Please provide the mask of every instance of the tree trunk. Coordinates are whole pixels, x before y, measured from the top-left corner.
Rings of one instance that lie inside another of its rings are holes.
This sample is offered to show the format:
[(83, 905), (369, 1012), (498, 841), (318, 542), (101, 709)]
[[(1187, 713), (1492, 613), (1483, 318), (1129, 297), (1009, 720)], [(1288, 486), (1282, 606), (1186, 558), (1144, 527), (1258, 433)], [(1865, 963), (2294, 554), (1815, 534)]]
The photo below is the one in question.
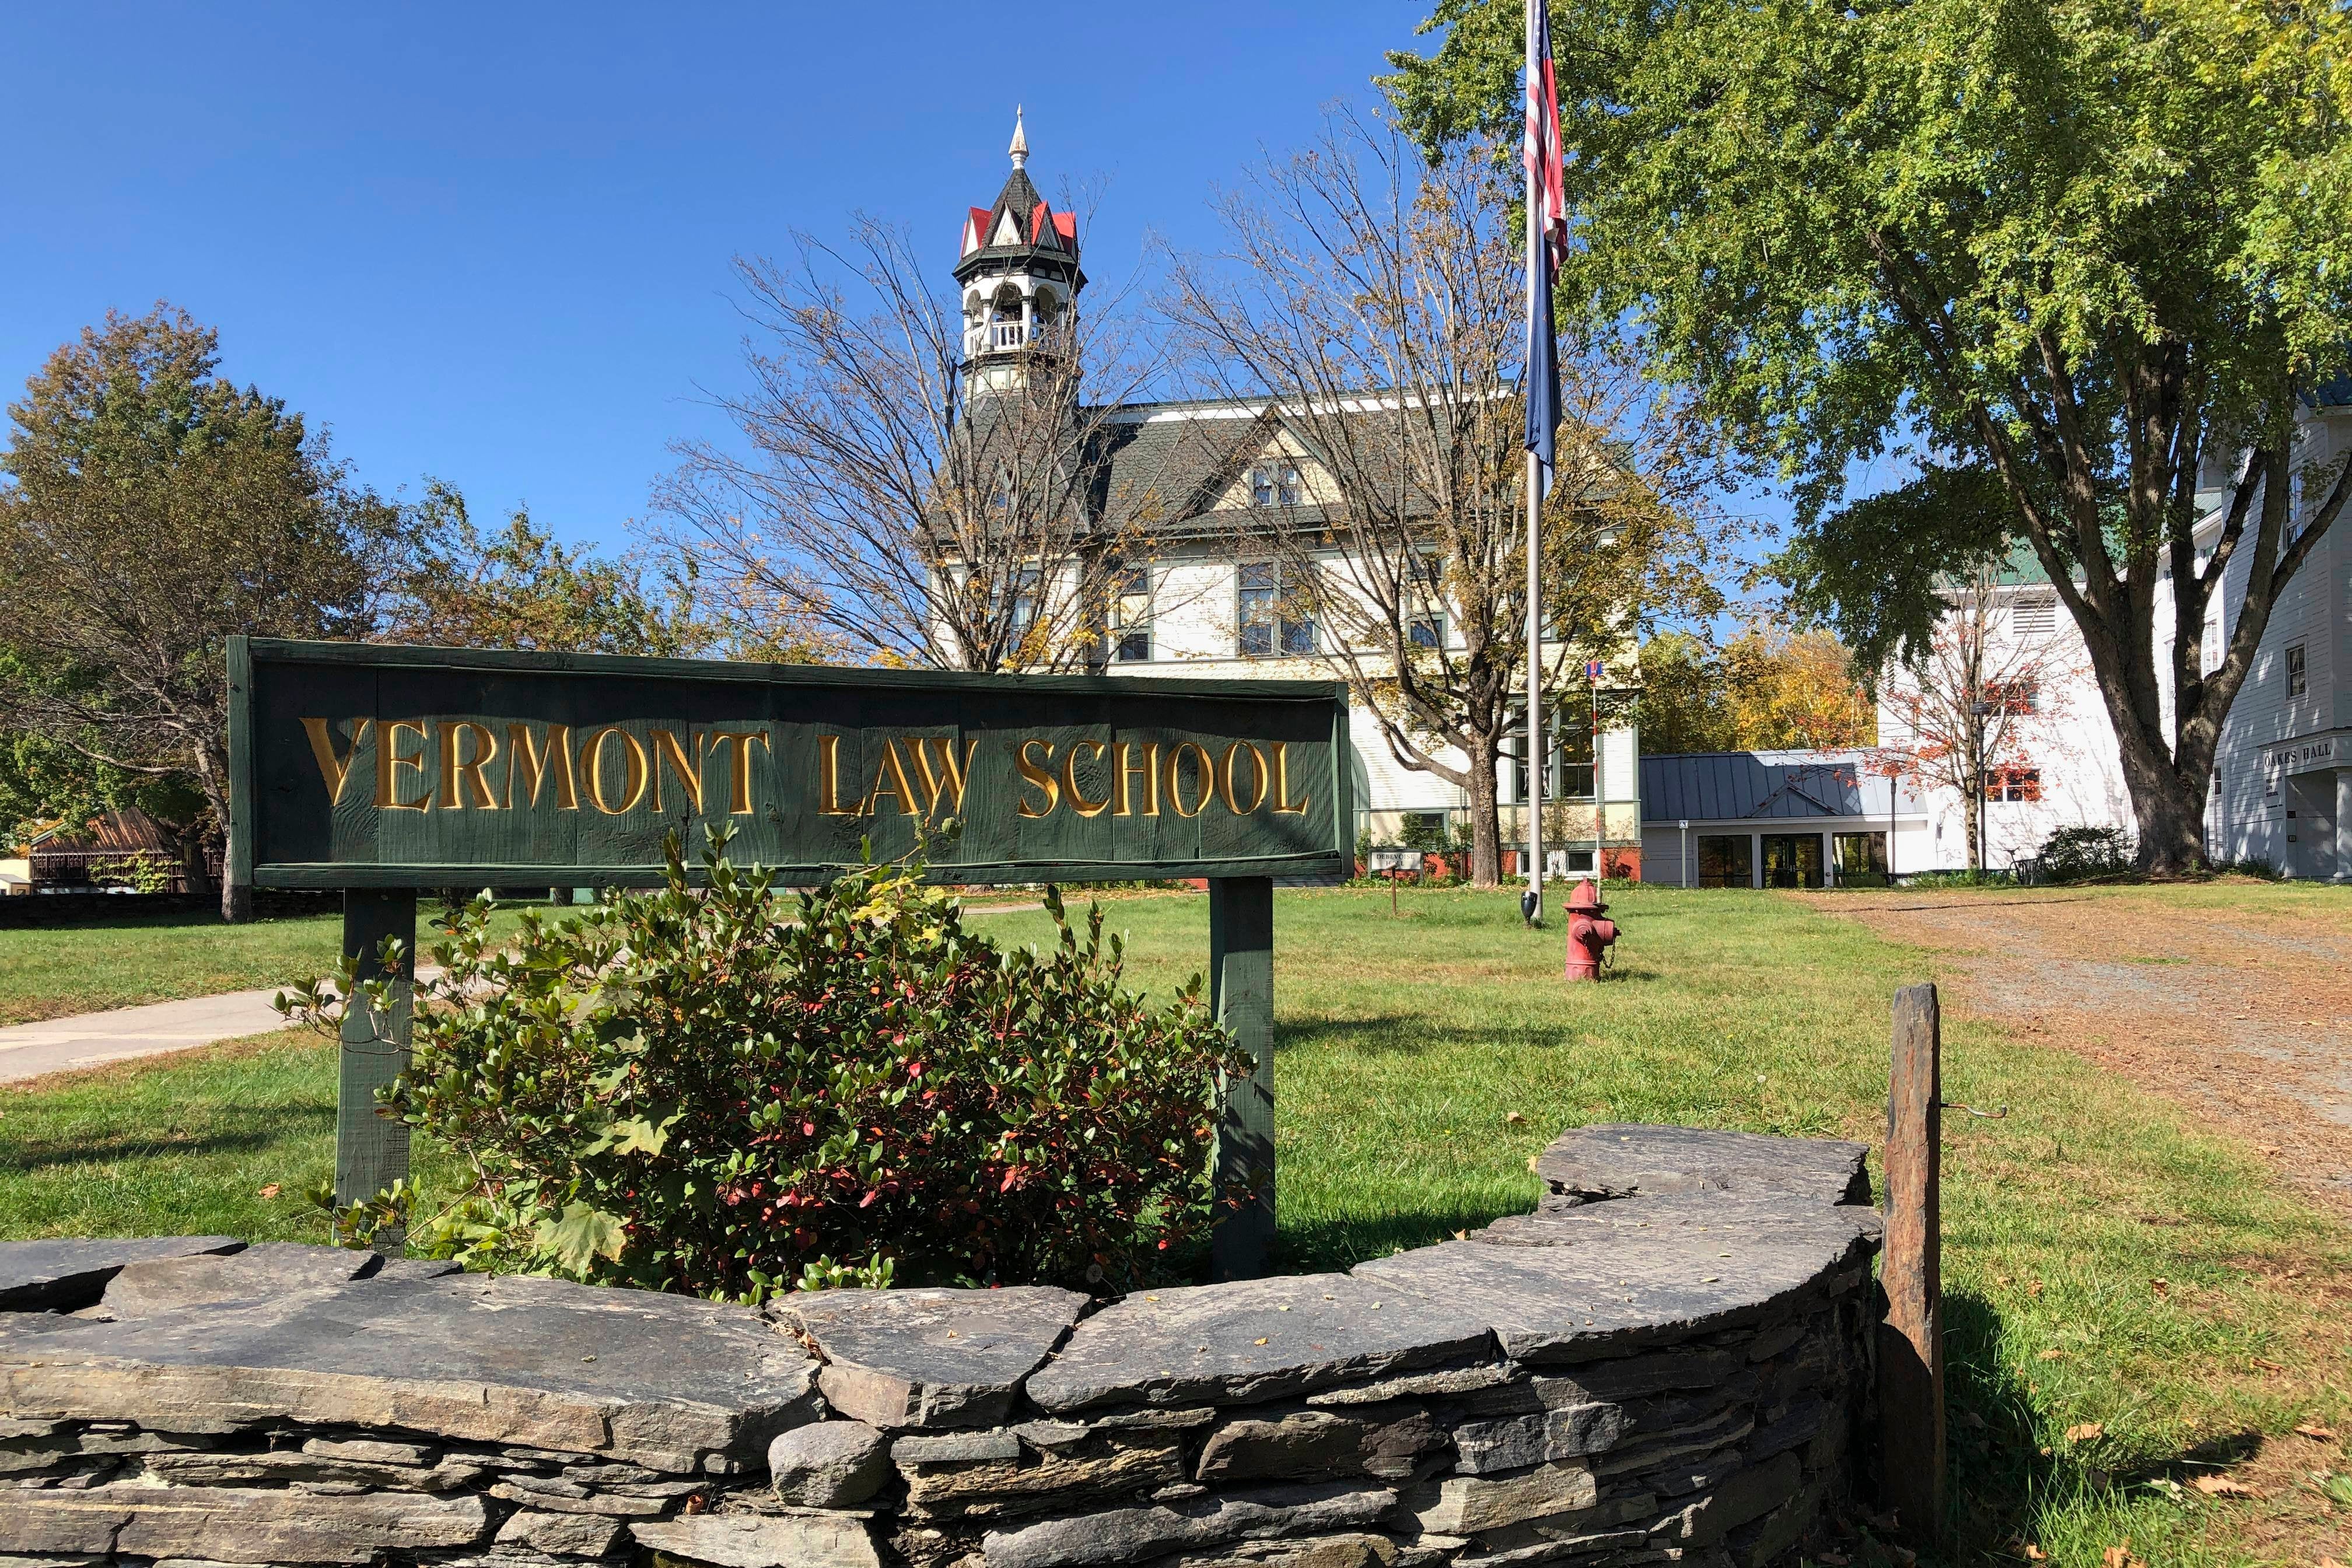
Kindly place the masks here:
[(1471, 878), (1474, 888), (1491, 889), (1500, 885), (1500, 836), (1496, 750), (1490, 737), (1477, 737), (1471, 749), (1467, 781), (1473, 837)]
[(201, 742), (194, 747), (194, 760), (198, 784), (221, 831), (223, 848), (223, 874), (219, 889), (221, 916), (226, 924), (244, 923), (253, 918), (252, 889), (238, 883), (234, 878), (235, 852), (234, 826), (227, 790), (227, 761), (225, 751)]
[(2130, 790), (2138, 839), (2137, 858), (2143, 871), (2158, 876), (2191, 875), (2208, 869), (2210, 859), (2204, 836), (2206, 789), (2193, 784), (2174, 769), (2162, 769), (2146, 786)]

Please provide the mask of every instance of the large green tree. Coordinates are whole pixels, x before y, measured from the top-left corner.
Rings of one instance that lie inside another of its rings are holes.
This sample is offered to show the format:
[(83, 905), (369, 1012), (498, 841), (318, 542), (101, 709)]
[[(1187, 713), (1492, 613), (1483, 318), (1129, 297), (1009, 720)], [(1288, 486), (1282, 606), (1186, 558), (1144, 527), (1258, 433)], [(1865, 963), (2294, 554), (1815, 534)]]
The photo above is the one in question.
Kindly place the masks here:
[[(373, 627), (379, 593), (396, 577), (401, 510), (352, 485), (320, 437), (280, 402), (216, 377), (217, 336), (183, 312), (163, 305), (137, 319), (115, 314), (56, 352), (7, 411), (12, 425), (0, 471), (0, 633), (15, 657), (0, 664), (0, 721), (108, 768), (143, 777), (191, 777), (222, 832), (230, 827), (226, 642), (231, 634), (361, 637)], [(224, 917), (244, 917), (244, 889), (223, 886)]]
[[(1841, 624), (1915, 649), (1937, 584), (2007, 542), (2029, 545), (2080, 628), (2119, 746), (2149, 868), (2184, 870), (2203, 863), (2201, 815), (2221, 729), (2282, 593), (2343, 510), (2352, 469), (2302, 460), (2299, 410), (2344, 363), (2352, 331), (2352, 16), (2327, 0), (1580, 0), (1551, 9), (1580, 254), (1564, 278), (1563, 307), (1635, 326), (1665, 374), (1693, 385), (1759, 466), (1788, 482), (1822, 577), (1846, 584)], [(1429, 25), (1444, 37), (1429, 56), (1399, 55), (1389, 86), (1406, 121), (1431, 149), (1516, 123), (1521, 9), (1515, 0), (1442, 0)], [(1841, 515), (1856, 473), (1922, 472), (1860, 515)], [(2200, 655), (2209, 612), (2221, 617), (2221, 658), (2210, 670)], [(1991, 515), (1937, 504), (1955, 491), (1996, 498)]]

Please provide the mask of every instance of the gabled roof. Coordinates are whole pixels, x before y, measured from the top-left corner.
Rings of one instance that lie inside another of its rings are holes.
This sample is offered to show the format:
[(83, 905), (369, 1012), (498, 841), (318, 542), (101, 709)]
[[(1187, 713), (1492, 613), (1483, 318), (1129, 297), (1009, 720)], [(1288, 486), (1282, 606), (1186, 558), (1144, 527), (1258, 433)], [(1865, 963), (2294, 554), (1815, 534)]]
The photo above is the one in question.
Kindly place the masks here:
[[(1889, 779), (1870, 770), (1873, 753), (1865, 750), (1744, 752), (1643, 755), (1640, 768), (1643, 818), (1654, 826), (1685, 819), (1696, 822), (1763, 821), (1860, 817), (1885, 821), (1890, 813)], [(1916, 816), (1924, 810), (1916, 795), (1900, 781), (1895, 781), (1894, 809), (1898, 816)]]

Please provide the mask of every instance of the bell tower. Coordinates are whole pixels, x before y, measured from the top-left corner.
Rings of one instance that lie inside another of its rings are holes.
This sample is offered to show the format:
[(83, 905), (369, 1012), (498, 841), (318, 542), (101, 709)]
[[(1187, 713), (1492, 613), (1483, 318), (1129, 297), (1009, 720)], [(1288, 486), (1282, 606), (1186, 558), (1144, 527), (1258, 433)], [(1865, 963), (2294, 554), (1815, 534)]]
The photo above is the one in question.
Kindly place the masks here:
[(954, 275), (961, 289), (964, 352), (970, 392), (974, 395), (1025, 386), (1032, 370), (1043, 358), (1059, 358), (1075, 325), (1076, 299), (1083, 286), (1075, 213), (1055, 213), (1025, 173), (1028, 147), (1019, 110), (1010, 147), (1011, 174), (992, 206), (968, 209)]

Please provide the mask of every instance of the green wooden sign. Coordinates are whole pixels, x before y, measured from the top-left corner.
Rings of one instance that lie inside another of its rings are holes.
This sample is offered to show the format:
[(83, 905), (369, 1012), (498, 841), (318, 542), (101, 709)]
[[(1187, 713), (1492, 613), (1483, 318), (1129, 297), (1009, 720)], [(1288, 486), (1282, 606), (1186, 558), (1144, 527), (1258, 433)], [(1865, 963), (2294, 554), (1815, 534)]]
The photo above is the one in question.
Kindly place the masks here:
[[(375, 1114), (376, 1093), (406, 1068), (417, 889), (659, 883), (667, 835), (679, 833), (691, 863), (705, 825), (732, 824), (731, 858), (777, 868), (786, 882), (821, 883), (846, 865), (920, 852), (934, 880), (966, 884), (1208, 878), (1212, 1004), (1254, 1065), (1224, 1086), (1216, 1161), (1218, 1191), (1251, 1194), (1224, 1215), (1213, 1239), (1213, 1268), (1224, 1279), (1264, 1273), (1274, 1237), (1273, 879), (1340, 878), (1352, 862), (1347, 697), (1340, 683), (981, 676), (231, 638), (230, 649), (233, 877), (257, 886), (345, 889), (343, 947), (365, 977), (394, 983), (389, 1039), (364, 1016), (346, 1018), (340, 1069), (336, 1194), (342, 1205), (366, 1200), (408, 1173), (408, 1129)], [(402, 943), (399, 971), (376, 974), (384, 938)]]
[(1352, 854), (1347, 702), (1339, 683), (967, 675), (240, 639), (231, 641), (234, 875), (260, 887), (386, 888), (658, 882), (665, 835), (680, 832), (691, 862), (706, 824), (733, 825), (732, 858), (778, 867), (786, 881), (819, 882), (866, 853), (886, 861), (920, 851), (936, 880), (971, 884), (1189, 877), (1340, 878)]

